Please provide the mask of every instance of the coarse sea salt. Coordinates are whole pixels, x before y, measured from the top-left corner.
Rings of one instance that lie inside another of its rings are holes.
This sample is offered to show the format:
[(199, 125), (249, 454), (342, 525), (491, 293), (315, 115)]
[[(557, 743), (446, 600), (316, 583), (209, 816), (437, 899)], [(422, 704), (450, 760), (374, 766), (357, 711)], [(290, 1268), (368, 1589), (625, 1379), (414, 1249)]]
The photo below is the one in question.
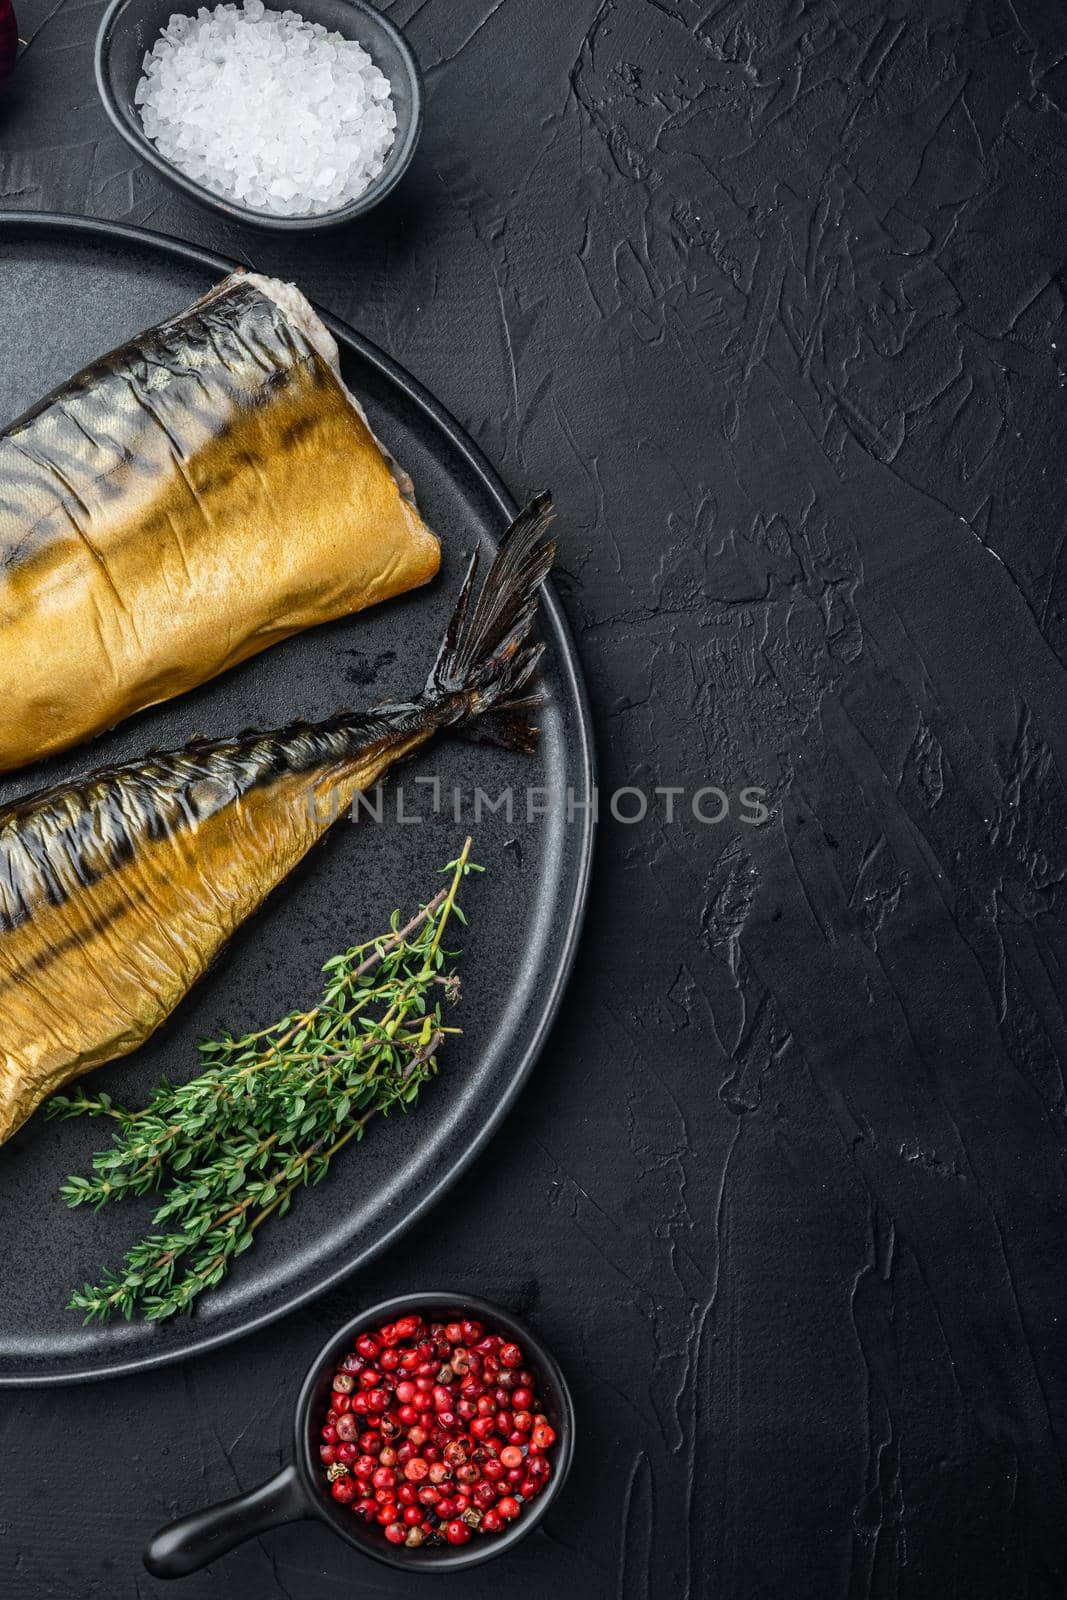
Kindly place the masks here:
[(355, 201), (381, 172), (395, 138), (396, 118), (388, 81), (359, 43), (304, 19), (296, 11), (269, 11), (261, 0), (244, 0), (243, 6), (224, 4), (189, 15), (174, 15), (144, 59), (142, 76), (134, 95), (146, 136), (177, 169), (209, 190), (253, 210), (288, 217), (326, 214)]

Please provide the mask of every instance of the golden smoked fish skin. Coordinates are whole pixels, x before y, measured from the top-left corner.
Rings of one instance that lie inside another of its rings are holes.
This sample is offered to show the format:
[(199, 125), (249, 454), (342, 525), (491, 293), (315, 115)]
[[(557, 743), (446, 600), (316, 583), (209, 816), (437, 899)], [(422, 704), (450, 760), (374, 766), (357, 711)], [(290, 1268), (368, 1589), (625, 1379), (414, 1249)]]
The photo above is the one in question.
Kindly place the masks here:
[(520, 517), (495, 561), (477, 604), (471, 605), (474, 563), (426, 690), (413, 702), (227, 741), (198, 740), (181, 750), (102, 771), (82, 781), (61, 785), (0, 810), (0, 1143), (7, 1139), (48, 1095), (85, 1071), (137, 1049), (169, 1016), (233, 934), (351, 804), (357, 792), (373, 787), (391, 767), (445, 729), (526, 751), (537, 739), (526, 714), (536, 702), (525, 692), (542, 652), (528, 641), (540, 587), (554, 554), (544, 535), (550, 513), (546, 496)]
[(373, 786), (395, 760), (431, 736), (433, 725), (413, 722), (410, 730), (349, 722), (292, 729), (277, 735), (198, 747), (112, 772), (19, 809), (0, 829), (0, 1142), (7, 1138), (45, 1097), (71, 1079), (136, 1048), (168, 1017), (231, 936), (351, 803), (357, 790)]
[(409, 499), (409, 485), (386, 458), (338, 374), (336, 348), (328, 330), (293, 286), (235, 273), (193, 307), (86, 369), (0, 435), (0, 771), (10, 770), (88, 739), (142, 709), (182, 694), (298, 631), (351, 613), (428, 581), (439, 569), (440, 547)]

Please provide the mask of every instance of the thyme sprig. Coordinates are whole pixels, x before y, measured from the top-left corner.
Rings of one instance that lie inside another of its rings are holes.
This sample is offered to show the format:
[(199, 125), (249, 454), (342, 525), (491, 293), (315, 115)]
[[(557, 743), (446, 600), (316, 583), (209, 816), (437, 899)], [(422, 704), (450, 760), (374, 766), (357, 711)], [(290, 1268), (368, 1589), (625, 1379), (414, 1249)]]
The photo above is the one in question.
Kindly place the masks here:
[(84, 1313), (86, 1322), (139, 1313), (152, 1322), (188, 1309), (201, 1291), (217, 1285), (269, 1217), (285, 1215), (298, 1188), (321, 1182), (337, 1152), (361, 1136), (373, 1116), (411, 1108), (437, 1067), (438, 1051), (449, 1036), (462, 1031), (445, 1023), (445, 1006), (459, 999), (460, 987), (442, 938), (451, 919), (466, 923), (456, 897), (463, 878), (483, 869), (470, 860), (470, 838), (458, 858), (442, 869), (452, 879), (402, 927), (395, 911), (388, 931), (327, 961), (321, 1002), (257, 1032), (201, 1043), (201, 1073), (185, 1085), (163, 1081), (142, 1110), (123, 1108), (106, 1094), (77, 1091), (53, 1097), (46, 1110), (49, 1117), (104, 1116), (118, 1123), (110, 1147), (93, 1155), (90, 1176), (70, 1176), (61, 1191), (69, 1206), (98, 1208), (128, 1196), (162, 1191), (150, 1233), (127, 1251), (120, 1271), (105, 1270), (98, 1285), (86, 1284), (72, 1295), (69, 1306)]

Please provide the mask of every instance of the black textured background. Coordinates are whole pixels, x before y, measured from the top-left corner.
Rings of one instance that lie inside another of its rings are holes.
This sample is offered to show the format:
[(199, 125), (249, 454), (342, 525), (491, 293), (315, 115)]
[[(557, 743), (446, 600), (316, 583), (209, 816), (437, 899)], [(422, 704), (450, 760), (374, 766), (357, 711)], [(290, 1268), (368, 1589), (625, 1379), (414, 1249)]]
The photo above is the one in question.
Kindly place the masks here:
[[(138, 1570), (143, 1536), (170, 1513), (251, 1484), (277, 1466), (293, 1384), (320, 1340), (360, 1299), (445, 1275), (527, 1311), (574, 1377), (583, 1430), (575, 1483), (542, 1532), (501, 1564), (434, 1586), (442, 1600), (691, 1596), (1011, 1600), (1067, 1593), (1064, 986), (1065, 327), (1067, 15), (1060, 3), (818, 0), (396, 0), (428, 76), (426, 140), (399, 195), (365, 224), (329, 241), (283, 243), (220, 227), (138, 170), (97, 107), (89, 64), (99, 0), (21, 0), (21, 33), (31, 41), (0, 119), (0, 203), (144, 221), (290, 276), (409, 366), (465, 422), (517, 490), (551, 482), (563, 513), (564, 592), (590, 678), (606, 783), (765, 785), (774, 805), (765, 828), (662, 821), (605, 827), (584, 950), (554, 1043), (504, 1133), (450, 1200), (383, 1265), (309, 1311), (215, 1357), (136, 1381), (0, 1400), (0, 1591), (5, 1599), (141, 1600), (166, 1593)], [(357, 1562), (320, 1528), (297, 1526), (266, 1537), (173, 1592), (194, 1600), (309, 1600), (407, 1593), (413, 1585)]]

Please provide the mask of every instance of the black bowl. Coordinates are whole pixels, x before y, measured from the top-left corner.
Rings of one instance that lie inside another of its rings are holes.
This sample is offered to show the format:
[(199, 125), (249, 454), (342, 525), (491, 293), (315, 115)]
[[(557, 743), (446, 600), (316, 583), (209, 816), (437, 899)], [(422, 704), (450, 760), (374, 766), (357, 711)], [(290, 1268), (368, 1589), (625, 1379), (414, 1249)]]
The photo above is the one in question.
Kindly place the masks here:
[(381, 173), (356, 200), (327, 214), (290, 217), (277, 216), (252, 209), (217, 194), (182, 173), (155, 146), (145, 133), (133, 96), (143, 73), (143, 60), (173, 14), (196, 14), (200, 0), (112, 0), (102, 19), (96, 40), (95, 67), (97, 86), (105, 108), (114, 126), (140, 157), (177, 188), (234, 221), (273, 231), (315, 232), (339, 226), (369, 211), (395, 187), (412, 159), (422, 126), (422, 94), (419, 70), (414, 54), (397, 28), (364, 0), (264, 0), (269, 10), (296, 9), (307, 19), (358, 41), (366, 48), (383, 74), (389, 79), (397, 122), (394, 141)]
[[(238, 1544), (279, 1524), (317, 1517), (361, 1554), (410, 1573), (459, 1570), (480, 1564), (512, 1548), (539, 1524), (567, 1477), (573, 1456), (575, 1425), (573, 1405), (565, 1379), (554, 1358), (528, 1326), (502, 1308), (463, 1293), (431, 1292), (403, 1296), (366, 1308), (328, 1341), (310, 1366), (297, 1401), (295, 1413), (294, 1460), (268, 1482), (247, 1493), (184, 1518), (157, 1532), (143, 1555), (147, 1570), (157, 1578), (179, 1578), (201, 1569)], [(432, 1321), (453, 1321), (472, 1314), (490, 1330), (509, 1333), (522, 1347), (536, 1379), (545, 1414), (557, 1435), (552, 1454), (552, 1476), (543, 1490), (503, 1532), (472, 1539), (467, 1545), (412, 1549), (388, 1544), (380, 1527), (365, 1524), (325, 1494), (319, 1455), (320, 1429), (338, 1359), (350, 1349), (359, 1333), (416, 1311)]]

